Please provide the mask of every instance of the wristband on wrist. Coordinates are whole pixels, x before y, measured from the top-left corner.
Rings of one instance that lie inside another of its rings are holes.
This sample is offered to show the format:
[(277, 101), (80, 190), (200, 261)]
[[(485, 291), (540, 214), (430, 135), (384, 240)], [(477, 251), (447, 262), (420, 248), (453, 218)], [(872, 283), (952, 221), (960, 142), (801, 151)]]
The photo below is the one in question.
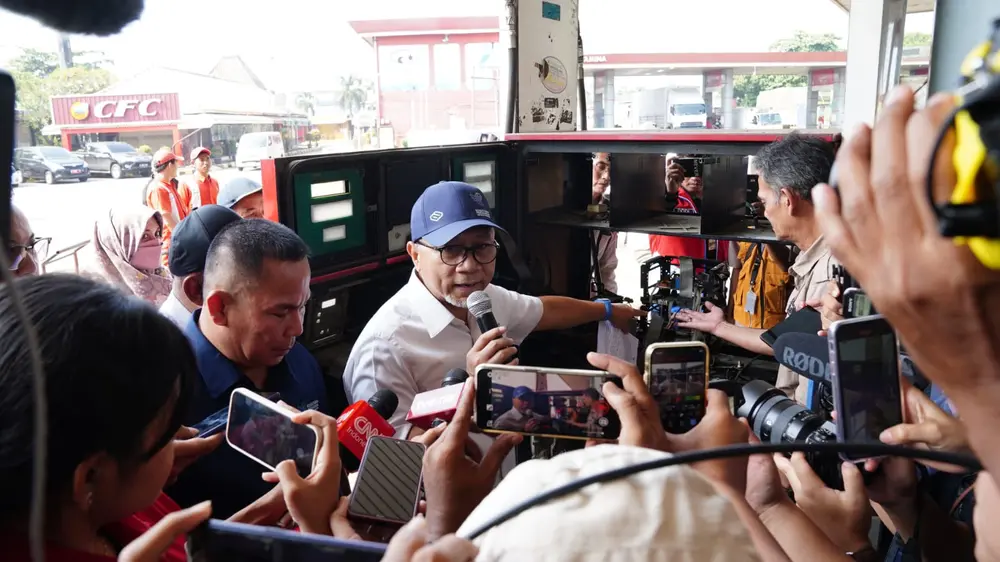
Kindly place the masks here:
[(612, 316), (612, 305), (609, 299), (600, 299), (596, 299), (596, 301), (594, 302), (603, 303), (605, 309), (605, 313), (603, 321), (607, 321), (611, 320)]

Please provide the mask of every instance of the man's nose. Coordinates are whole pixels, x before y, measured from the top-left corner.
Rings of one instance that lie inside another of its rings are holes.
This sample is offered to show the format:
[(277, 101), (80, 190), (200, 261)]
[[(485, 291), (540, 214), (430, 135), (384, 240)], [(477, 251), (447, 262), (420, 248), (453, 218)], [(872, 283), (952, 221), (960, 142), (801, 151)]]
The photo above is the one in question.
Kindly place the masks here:
[(294, 314), (287, 327), (287, 334), (289, 337), (296, 338), (300, 336), (304, 331), (304, 321), (305, 311), (301, 310), (296, 314)]
[(481, 269), (482, 266), (476, 261), (472, 252), (468, 252), (466, 255), (464, 260), (456, 267), (456, 271), (467, 273), (471, 273)]

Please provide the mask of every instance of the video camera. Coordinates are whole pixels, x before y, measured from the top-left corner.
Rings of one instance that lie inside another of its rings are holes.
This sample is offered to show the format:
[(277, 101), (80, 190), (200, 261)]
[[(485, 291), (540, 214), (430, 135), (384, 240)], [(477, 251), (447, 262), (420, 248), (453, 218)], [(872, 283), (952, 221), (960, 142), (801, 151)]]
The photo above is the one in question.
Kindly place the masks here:
[[(702, 340), (706, 337), (702, 332), (675, 328), (673, 320), (674, 315), (681, 309), (701, 310), (706, 301), (724, 309), (727, 304), (726, 286), (730, 274), (726, 263), (717, 261), (676, 256), (658, 256), (645, 261), (640, 267), (640, 285), (642, 292), (641, 301), (643, 308), (650, 312), (649, 320), (640, 320), (638, 339), (648, 343), (661, 341), (685, 341)], [(658, 279), (650, 286), (650, 275)], [(677, 265), (672, 265), (676, 259)]]

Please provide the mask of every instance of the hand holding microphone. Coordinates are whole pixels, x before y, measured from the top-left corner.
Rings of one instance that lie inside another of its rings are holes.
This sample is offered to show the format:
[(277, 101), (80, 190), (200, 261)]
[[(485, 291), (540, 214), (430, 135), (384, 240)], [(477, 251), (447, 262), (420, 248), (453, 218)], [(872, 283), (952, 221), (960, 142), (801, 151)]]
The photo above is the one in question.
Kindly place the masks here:
[(415, 395), (406, 419), (414, 426), (428, 431), (439, 422), (448, 422), (452, 420), (459, 402), (464, 385), (468, 377), (467, 372), (461, 369), (452, 369), (444, 377), (441, 388), (420, 393)]
[(514, 341), (506, 336), (506, 327), (500, 327), (492, 311), (492, 305), (489, 295), (483, 291), (475, 291), (467, 299), (468, 309), (476, 319), (478, 327), (482, 333), (467, 355), (467, 373), (474, 373), (477, 366), (484, 364), (509, 364), (516, 365), (518, 351)]

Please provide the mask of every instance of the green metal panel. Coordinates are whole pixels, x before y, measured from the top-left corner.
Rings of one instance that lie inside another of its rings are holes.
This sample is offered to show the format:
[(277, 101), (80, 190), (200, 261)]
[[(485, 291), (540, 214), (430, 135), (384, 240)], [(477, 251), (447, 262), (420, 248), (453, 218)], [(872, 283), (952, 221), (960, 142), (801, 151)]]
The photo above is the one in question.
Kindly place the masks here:
[(495, 194), (497, 187), (497, 168), (498, 164), (496, 156), (478, 155), (470, 155), (468, 156), (459, 156), (452, 158), (452, 177), (457, 181), (467, 182), (469, 181), (465, 176), (465, 165), (471, 163), (488, 163), (492, 165), (492, 171), (491, 178), (492, 190), (485, 194), (492, 210), (496, 205), (496, 199)]
[[(361, 246), (366, 243), (366, 207), (361, 175), (357, 168), (331, 171), (296, 174), (294, 180), (294, 196), (297, 231), (309, 247), (312, 255), (321, 255), (345, 250)], [(313, 194), (314, 187), (324, 183), (342, 181), (347, 184), (343, 194)], [(342, 204), (337, 206), (329, 205), (337, 203)]]

